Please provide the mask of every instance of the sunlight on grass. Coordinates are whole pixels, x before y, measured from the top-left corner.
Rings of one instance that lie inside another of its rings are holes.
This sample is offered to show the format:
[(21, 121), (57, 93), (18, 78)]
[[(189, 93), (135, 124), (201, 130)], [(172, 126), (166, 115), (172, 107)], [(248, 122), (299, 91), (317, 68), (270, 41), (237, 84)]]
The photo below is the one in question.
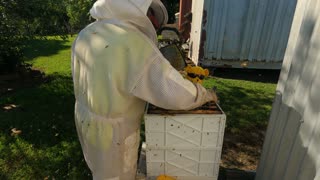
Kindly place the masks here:
[(31, 41), (31, 46), (28, 46), (26, 53), (26, 62), (32, 64), (34, 69), (38, 69), (46, 73), (46, 75), (51, 75), (55, 73), (62, 75), (71, 75), (70, 61), (71, 53), (70, 48), (71, 50), (72, 43), (75, 38), (75, 36), (69, 38), (64, 40), (59, 37), (49, 37), (46, 39), (39, 39)]

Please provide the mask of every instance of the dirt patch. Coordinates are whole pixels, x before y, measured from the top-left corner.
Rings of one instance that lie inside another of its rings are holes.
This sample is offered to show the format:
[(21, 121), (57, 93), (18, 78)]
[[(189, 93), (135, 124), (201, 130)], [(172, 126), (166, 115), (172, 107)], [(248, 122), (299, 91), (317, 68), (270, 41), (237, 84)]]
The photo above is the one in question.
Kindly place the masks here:
[(262, 150), (263, 142), (265, 135), (265, 129), (259, 130), (260, 129), (251, 130), (244, 131), (241, 135), (237, 134), (233, 134), (229, 132), (226, 132), (224, 138), (223, 150), (221, 160), (221, 166), (225, 168), (231, 169), (250, 170), (256, 170)]

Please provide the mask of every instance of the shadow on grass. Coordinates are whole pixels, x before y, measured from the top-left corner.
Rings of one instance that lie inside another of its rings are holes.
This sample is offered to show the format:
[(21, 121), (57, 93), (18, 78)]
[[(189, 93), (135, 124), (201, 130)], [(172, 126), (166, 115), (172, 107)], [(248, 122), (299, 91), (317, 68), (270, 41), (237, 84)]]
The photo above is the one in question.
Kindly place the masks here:
[(27, 45), (24, 50), (24, 54), (26, 58), (25, 57), (25, 62), (27, 62), (37, 57), (42, 56), (48, 56), (56, 54), (60, 51), (66, 49), (70, 49), (72, 45), (68, 45), (68, 39), (64, 40), (60, 38), (56, 37), (54, 38), (49, 38), (45, 39), (45, 38), (30, 40), (27, 44), (26, 42)]
[(240, 69), (222, 68), (218, 68), (216, 69), (212, 69), (210, 70), (211, 74), (213, 71), (213, 76), (222, 78), (239, 80), (243, 80), (255, 82), (273, 83), (277, 83), (279, 78), (280, 72), (280, 70), (276, 70), (258, 69)]
[[(46, 178), (50, 179), (54, 178), (63, 179), (91, 179), (91, 174), (84, 161), (77, 135), (74, 122), (74, 101), (72, 78), (55, 74), (49, 77), (50, 81), (35, 87), (20, 90), (13, 94), (9, 94), (0, 98), (0, 104), (1, 108), (0, 113), (1, 124), (0, 129), (0, 160), (0, 179), (42, 179)], [(10, 104), (15, 108), (5, 109)], [(13, 128), (21, 133), (14, 133)]]
[(266, 127), (270, 112), (271, 112), (272, 101), (274, 97), (274, 93), (269, 91), (263, 91), (263, 87), (254, 89), (254, 88), (235, 87), (220, 80), (218, 85), (222, 87), (221, 91), (218, 89), (218, 94), (220, 98), (220, 104), (222, 108), (225, 112), (228, 118), (227, 123), (227, 130), (238, 132), (243, 131), (245, 129), (257, 128), (257, 127), (265, 129)]

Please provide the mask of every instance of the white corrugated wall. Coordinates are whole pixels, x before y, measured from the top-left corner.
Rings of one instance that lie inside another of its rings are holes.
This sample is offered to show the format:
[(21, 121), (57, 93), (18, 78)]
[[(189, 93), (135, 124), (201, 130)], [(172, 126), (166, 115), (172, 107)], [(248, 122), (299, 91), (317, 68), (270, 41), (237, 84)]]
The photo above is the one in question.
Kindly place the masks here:
[(256, 180), (320, 180), (320, 0), (298, 0), (296, 11), (284, 60), (271, 115), (263, 148), (261, 159), (257, 171)]
[[(204, 0), (204, 4), (202, 1), (193, 1), (193, 14), (203, 13), (203, 17), (194, 16), (191, 34), (192, 51), (193, 55), (191, 59), (204, 65), (216, 65), (217, 63), (224, 64), (234, 65), (234, 62), (244, 61), (248, 61), (250, 65), (254, 63), (270, 63), (269, 67), (274, 69), (275, 65), (270, 64), (277, 63), (277, 68), (280, 69), (284, 55), (297, 0)], [(201, 38), (197, 34), (202, 28), (202, 34)], [(199, 56), (195, 55), (199, 52)], [(197, 39), (201, 39), (202, 42)]]

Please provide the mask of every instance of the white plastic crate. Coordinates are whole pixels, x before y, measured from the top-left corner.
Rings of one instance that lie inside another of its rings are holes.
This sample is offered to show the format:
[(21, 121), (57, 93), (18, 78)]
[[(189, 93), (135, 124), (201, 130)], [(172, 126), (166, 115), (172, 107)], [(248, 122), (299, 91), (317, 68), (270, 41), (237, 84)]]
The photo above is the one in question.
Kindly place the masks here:
[(217, 106), (219, 110), (214, 114), (189, 114), (186, 110), (184, 114), (168, 114), (164, 113), (156, 114), (151, 114), (148, 110), (145, 116), (146, 153), (147, 167), (147, 176), (150, 177), (157, 176), (163, 174), (179, 177), (177, 179), (193, 179), (197, 180), (204, 179), (217, 179), (219, 171), (219, 167), (221, 154), (226, 117), (222, 110)]

